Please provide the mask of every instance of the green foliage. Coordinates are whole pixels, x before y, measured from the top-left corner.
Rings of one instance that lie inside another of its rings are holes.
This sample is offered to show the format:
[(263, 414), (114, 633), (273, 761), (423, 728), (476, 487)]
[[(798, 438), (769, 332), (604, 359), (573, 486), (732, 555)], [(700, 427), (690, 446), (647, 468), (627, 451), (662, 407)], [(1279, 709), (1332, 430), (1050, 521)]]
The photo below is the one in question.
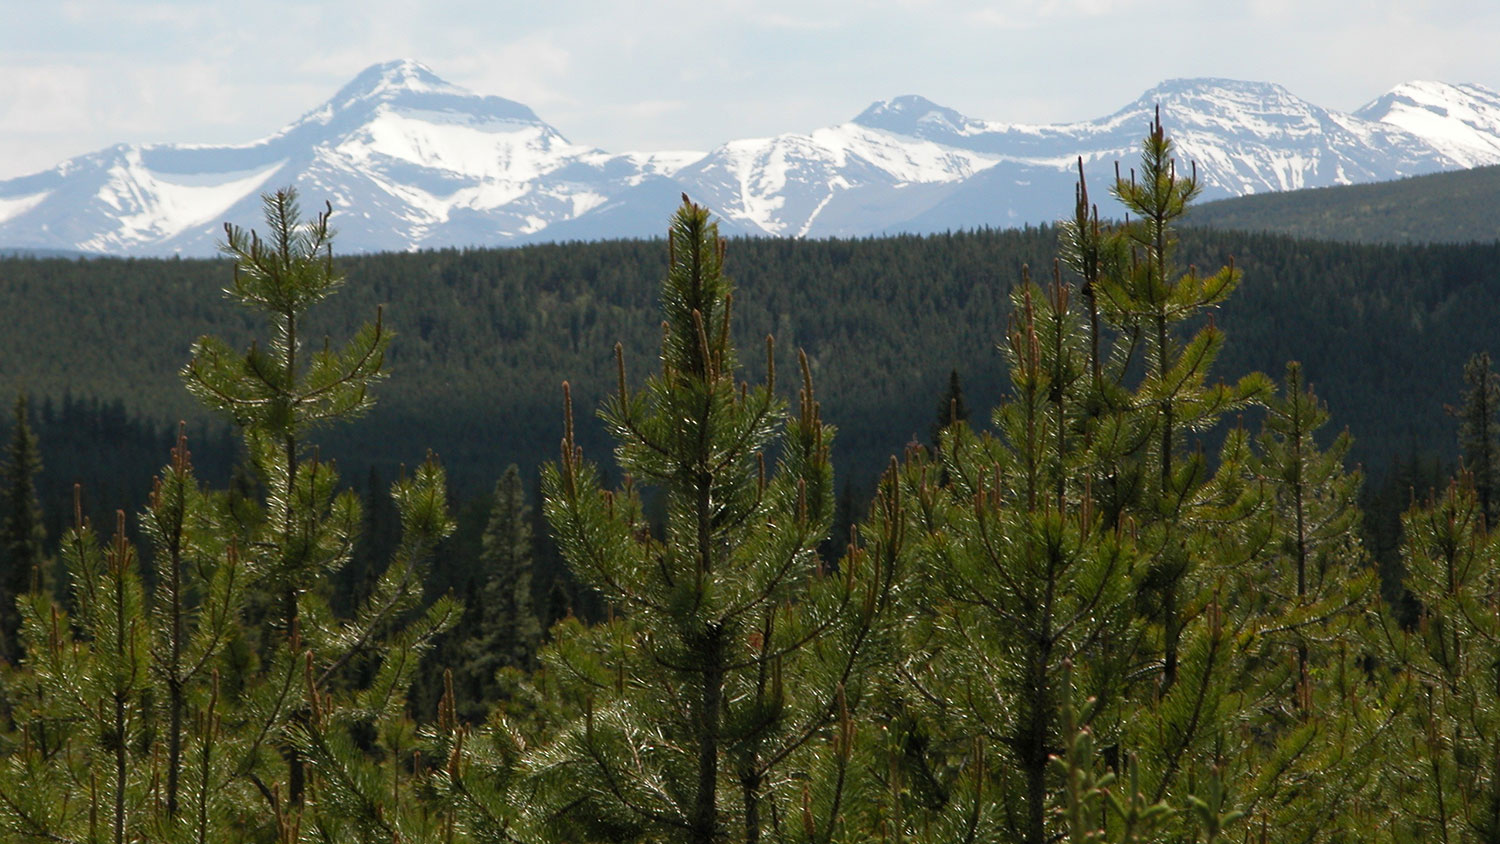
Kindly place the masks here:
[[(274, 333), (268, 354), (255, 345), (238, 358), (217, 338), (202, 338), (185, 373), (190, 388), (240, 424), (266, 495), (204, 493), (195, 477), (183, 433), (152, 490), (138, 529), (151, 546), (151, 576), (142, 578), (121, 511), (113, 540), (102, 549), (75, 502), (75, 528), (63, 542), (71, 589), (67, 609), (38, 589), (22, 603), (28, 670), (17, 675), (10, 701), (20, 716), (18, 745), (0, 772), (0, 820), (7, 840), (86, 841), (195, 841), (415, 840), (435, 836), (444, 819), (425, 810), (410, 812), (400, 787), (427, 778), (428, 770), (394, 764), (424, 742), (407, 713), (406, 694), (424, 654), (462, 611), (447, 597), (421, 607), (426, 563), (437, 543), (451, 531), (444, 474), (432, 458), (393, 485), (390, 498), (402, 533), (391, 560), (347, 618), (335, 615), (328, 606), (326, 578), (348, 560), (360, 520), (356, 496), (337, 492), (337, 474), (302, 438), (311, 427), (369, 406), (368, 387), (379, 374), (386, 338), (377, 321), (342, 352), (303, 353), (298, 335), (305, 309), (338, 286), (328, 255), (327, 215), (301, 225), (290, 191), (266, 197), (271, 241), (230, 228), (227, 249), (240, 260), (232, 296), (269, 313)], [(261, 627), (267, 595), (280, 600)]]
[(1500, 651), (1500, 621), (1494, 610), (1498, 593), (1495, 543), (1486, 533), (1473, 487), (1455, 482), (1440, 498), (1409, 510), (1404, 522), (1403, 556), (1408, 573), (1407, 585), (1422, 608), (1414, 636), (1387, 629), (1387, 641), (1407, 671), (1409, 704), (1405, 707), (1405, 736), (1385, 762), (1392, 782), (1391, 793), (1401, 801), (1393, 832), (1397, 841), (1419, 836), (1441, 841), (1493, 841), (1500, 832), (1500, 771), (1497, 767), (1496, 722), (1500, 704), (1493, 678)]
[(1500, 409), (1500, 381), (1492, 370), (1489, 353), (1481, 352), (1471, 357), (1464, 367), (1464, 379), (1466, 386), (1460, 407), (1452, 410), (1460, 417), (1459, 442), (1465, 468), (1473, 475), (1473, 483), (1486, 524), (1492, 524), (1500, 510), (1500, 423), (1496, 422)]
[[(731, 288), (723, 269), (724, 247), (706, 209), (684, 202), (669, 231), (669, 271), (662, 287), (662, 371), (632, 392), (617, 345), (618, 391), (600, 413), (615, 437), (625, 488), (607, 492), (574, 439), (569, 405), (561, 461), (544, 472), (545, 507), (563, 553), (583, 581), (601, 592), (617, 615), (593, 630), (560, 633), (543, 662), (585, 701), (584, 709), (531, 764), (540, 779), (548, 826), (560, 835), (615, 840), (751, 841), (797, 834), (782, 827), (801, 814), (803, 836), (821, 841), (837, 826), (852, 746), (850, 713), (859, 699), (859, 667), (870, 658), (872, 626), (891, 579), (879, 553), (844, 559), (837, 574), (824, 571), (815, 551), (833, 516), (833, 483), (828, 454), (832, 431), (822, 423), (804, 356), (799, 412), (789, 418), (773, 390), (772, 345), (766, 344), (767, 384), (753, 387), (736, 379), (738, 364), (730, 332)], [(660, 494), (666, 513), (659, 535), (646, 520), (640, 483)]]
[(1391, 181), (1249, 195), (1207, 203), (1195, 208), (1188, 222), (1213, 228), (1286, 234), (1303, 239), (1368, 243), (1446, 243), (1495, 242), (1500, 233), (1491, 217), (1473, 211), (1493, 204), (1500, 193), (1500, 167), (1488, 166), (1443, 173), (1427, 174)]
[(13, 431), (0, 472), (0, 494), (4, 495), (3, 522), (0, 526), (0, 595), (0, 658), (13, 665), (19, 663), (22, 655), (19, 636), (20, 616), (15, 603), (37, 583), (46, 582), (44, 547), (45, 535), (42, 512), (37, 497), (37, 477), (42, 467), (37, 439), (30, 425), (27, 398), (23, 394), (17, 398)]
[[(235, 773), (255, 769), (253, 748), (220, 732), (226, 714), (233, 720), (241, 709), (219, 697), (219, 671), (239, 632), (237, 621), (250, 575), (235, 552), (222, 541), (223, 524), (197, 485), (183, 437), (157, 481), (140, 525), (151, 545), (154, 574), (149, 590), (143, 583), (135, 549), (126, 538), (124, 512), (118, 515), (114, 538), (104, 547), (82, 516), (62, 544), (62, 554), (71, 588), (68, 613), (44, 591), (32, 592), (23, 605), (28, 664), (12, 703), (20, 704), (22, 744), (0, 776), (0, 802), (9, 807), (0, 822), (18, 840), (217, 840), (254, 822), (244, 813), (250, 783)], [(50, 808), (41, 804), (61, 793), (81, 796)]]
[(964, 397), (957, 370), (950, 371), (946, 387), (938, 400), (935, 418), (929, 432), (929, 443), (934, 448), (938, 448), (941, 438), (942, 432), (957, 423), (967, 421), (971, 414)]
[(248, 545), (266, 550), (264, 575), (282, 600), (279, 621), (283, 636), (291, 633), (300, 613), (298, 601), (307, 588), (346, 563), (360, 522), (358, 498), (351, 492), (337, 494), (337, 476), (328, 464), (307, 455), (303, 435), (319, 423), (360, 413), (373, 403), (368, 390), (379, 377), (389, 336), (379, 320), (360, 329), (343, 349), (333, 351), (325, 338), (322, 350), (306, 353), (303, 332), (307, 310), (340, 286), (343, 280), (334, 270), (331, 253), (330, 210), (303, 224), (294, 192), (289, 189), (265, 196), (265, 212), (270, 231), (265, 241), (258, 234), (227, 225), (224, 252), (234, 258), (234, 284), (225, 292), (247, 307), (265, 314), (273, 334), (266, 350), (255, 343), (241, 356), (215, 336), (199, 338), (183, 376), (189, 390), (212, 409), (229, 415), (244, 432), (250, 460), (268, 491), (262, 524), (244, 537)]
[(483, 720), (486, 704), (502, 698), (504, 687), (496, 674), (507, 668), (521, 675), (532, 670), (543, 633), (541, 620), (533, 606), (533, 542), (530, 523), (531, 513), (517, 466), (511, 465), (497, 483), (481, 543), (479, 566), (471, 575), (480, 585), (455, 636), (463, 635), (454, 652), (460, 662), (461, 697), (458, 704), (462, 717), (472, 721)]
[[(1011, 783), (987, 784), (1000, 809), (988, 818), (995, 826), (975, 833), (1021, 841), (1045, 841), (1058, 833), (1052, 797), (1058, 786), (1050, 759), (1062, 744), (1063, 710), (1083, 712), (1083, 727), (1117, 704), (1125, 686), (1119, 678), (1133, 670), (1139, 631), (1134, 615), (1136, 589), (1144, 570), (1131, 538), (1110, 526), (1092, 500), (1086, 414), (1088, 378), (1086, 340), (1065, 287), (1055, 287), (1048, 296), (1027, 283), (1016, 290), (1018, 317), (1005, 346), (1012, 376), (1012, 399), (995, 411), (996, 435), (973, 435), (964, 424), (951, 429), (940, 453), (941, 478), (921, 461), (907, 469), (915, 560), (920, 579), (912, 612), (929, 621), (905, 650), (913, 661), (904, 671), (915, 682), (907, 706), (921, 712), (928, 725), (919, 729), (943, 746), (959, 748), (976, 736), (984, 739), (986, 771), (1015, 773)], [(1068, 682), (1062, 682), (1064, 664), (1076, 666)]]

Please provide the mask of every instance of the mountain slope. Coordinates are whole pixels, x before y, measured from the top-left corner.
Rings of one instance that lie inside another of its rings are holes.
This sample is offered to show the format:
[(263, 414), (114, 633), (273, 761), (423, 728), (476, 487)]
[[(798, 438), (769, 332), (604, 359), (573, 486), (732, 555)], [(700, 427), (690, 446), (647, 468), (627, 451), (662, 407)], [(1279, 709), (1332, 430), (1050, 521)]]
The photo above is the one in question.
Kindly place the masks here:
[(1355, 112), (1357, 117), (1398, 127), (1420, 138), (1463, 168), (1500, 163), (1500, 93), (1475, 84), (1452, 85), (1439, 82), (1417, 81), (1400, 85)]
[(1035, 125), (980, 120), (912, 95), (877, 102), (846, 123), (809, 132), (730, 141), (710, 151), (614, 154), (570, 141), (523, 104), (455, 87), (415, 61), (396, 61), (369, 67), (325, 103), (269, 137), (239, 146), (152, 145), (117, 146), (65, 162), (49, 171), (0, 182), (0, 248), (122, 254), (212, 255), (223, 221), (257, 225), (261, 192), (284, 185), (298, 186), (308, 203), (332, 203), (342, 251), (374, 251), (654, 235), (682, 192), (717, 211), (727, 233), (785, 236), (854, 236), (1038, 223), (1068, 215), (1080, 158), (1105, 216), (1117, 160), (1127, 174), (1155, 109), (1177, 142), (1183, 168), (1194, 162), (1207, 199), (1385, 180), (1500, 162), (1500, 95), (1479, 86), (1409, 82), (1350, 115), (1300, 100), (1279, 85), (1219, 79), (1169, 79), (1110, 116), (1076, 123)]
[(615, 155), (572, 143), (522, 104), (453, 87), (415, 62), (399, 61), (370, 67), (324, 104), (270, 137), (240, 147), (120, 146), (70, 161), (37, 176), (0, 183), (0, 244), (31, 248), (75, 248), (94, 252), (210, 254), (223, 219), (251, 225), (258, 221), (259, 193), (274, 186), (296, 185), (309, 200), (327, 199), (340, 211), (341, 249), (363, 251), (504, 242), (531, 234), (556, 221), (572, 219), (648, 176), (672, 173), (697, 154)]
[(1500, 166), (1493, 165), (1466, 170), (1425, 175), (1396, 181), (1241, 197), (1206, 203), (1189, 211), (1189, 225), (1254, 232), (1266, 232), (1322, 240), (1367, 243), (1455, 243), (1500, 241), (1500, 220), (1486, 210), (1500, 207)]

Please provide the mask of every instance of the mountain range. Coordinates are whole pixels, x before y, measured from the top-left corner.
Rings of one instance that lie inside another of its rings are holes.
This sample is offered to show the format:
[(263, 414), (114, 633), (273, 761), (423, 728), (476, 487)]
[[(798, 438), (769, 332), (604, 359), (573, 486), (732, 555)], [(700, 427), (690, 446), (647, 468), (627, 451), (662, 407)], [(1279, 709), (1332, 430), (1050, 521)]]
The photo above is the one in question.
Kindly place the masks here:
[(310, 204), (333, 203), (340, 252), (367, 252), (659, 235), (681, 193), (715, 210), (728, 234), (814, 237), (871, 235), (1041, 223), (1071, 215), (1077, 163), (1081, 159), (1098, 202), (1119, 165), (1129, 169), (1155, 108), (1178, 145), (1179, 159), (1195, 164), (1205, 199), (1378, 181), (1500, 163), (1500, 94), (1478, 85), (1415, 81), (1398, 86), (1351, 114), (1326, 109), (1298, 98), (1277, 84), (1219, 79), (1180, 79), (1163, 82), (1109, 116), (1085, 122), (1036, 125), (980, 120), (912, 95), (876, 102), (847, 123), (808, 132), (729, 141), (707, 152), (610, 152), (570, 141), (523, 104), (449, 84), (419, 62), (400, 60), (369, 67), (325, 103), (268, 137), (242, 145), (119, 145), (71, 159), (41, 173), (0, 181), (0, 249), (138, 255), (212, 255), (224, 221), (257, 225), (262, 191), (294, 184)]

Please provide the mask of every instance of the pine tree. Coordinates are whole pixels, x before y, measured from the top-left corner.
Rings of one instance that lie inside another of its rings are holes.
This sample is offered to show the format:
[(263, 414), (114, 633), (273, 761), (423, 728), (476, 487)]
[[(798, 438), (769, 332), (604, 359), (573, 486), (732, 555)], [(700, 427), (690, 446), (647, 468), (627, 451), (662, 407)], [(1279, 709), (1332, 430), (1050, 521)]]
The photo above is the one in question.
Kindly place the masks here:
[[(180, 432), (169, 463), (157, 480), (141, 525), (152, 545), (154, 569), (152, 671), (165, 692), (165, 723), (159, 733), (165, 740), (164, 806), (167, 817), (175, 820), (183, 808), (183, 784), (190, 766), (187, 756), (194, 737), (200, 742), (211, 741), (212, 724), (200, 720), (198, 736), (190, 733), (193, 705), (212, 695), (217, 664), (229, 641), (241, 634), (238, 625), (248, 579), (240, 564), (238, 549), (224, 544), (225, 526), (218, 509), (199, 488), (193, 473), (186, 435)], [(208, 799), (202, 790), (210, 787), (199, 770), (199, 802)], [(196, 717), (207, 720), (215, 714), (200, 709)]]
[(1407, 680), (1406, 732), (1385, 743), (1384, 772), (1391, 781), (1388, 794), (1396, 802), (1391, 837), (1398, 841), (1491, 842), (1500, 840), (1500, 691), (1495, 682), (1495, 666), (1500, 663), (1500, 617), (1494, 609), (1500, 601), (1500, 549), (1485, 529), (1477, 496), (1468, 480), (1453, 483), (1441, 497), (1410, 509), (1405, 517), (1402, 554), (1408, 573), (1406, 584), (1421, 606), (1416, 635), (1405, 634), (1388, 619), (1385, 640), (1392, 654), (1403, 663)]
[(223, 252), (234, 260), (234, 280), (228, 294), (266, 317), (273, 334), (266, 350), (255, 344), (242, 356), (216, 337), (204, 336), (195, 345), (192, 359), (183, 373), (188, 388), (209, 407), (229, 415), (244, 431), (250, 461), (267, 487), (270, 509), (264, 514), (266, 534), (253, 540), (273, 547), (268, 574), (280, 602), (278, 625), (284, 636), (294, 629), (300, 613), (298, 600), (317, 580), (346, 562), (359, 522), (358, 499), (351, 493), (333, 496), (333, 475), (327, 463), (307, 453), (306, 433), (324, 422), (359, 415), (374, 403), (368, 389), (380, 378), (389, 337), (378, 312), (375, 323), (365, 325), (342, 349), (335, 350), (325, 341), (320, 351), (307, 351), (306, 311), (344, 283), (332, 264), (331, 208), (303, 224), (295, 192), (288, 188), (263, 197), (268, 237), (227, 224)]
[(1137, 349), (1143, 350), (1144, 373), (1123, 404), (1149, 425), (1157, 444), (1139, 455), (1138, 501), (1122, 500), (1116, 505), (1148, 519), (1164, 530), (1146, 589), (1162, 634), (1162, 689), (1168, 689), (1176, 680), (1184, 620), (1183, 609), (1191, 600), (1190, 559), (1184, 552), (1188, 540), (1173, 525), (1184, 523), (1194, 508), (1210, 499), (1203, 496), (1212, 486), (1202, 455), (1185, 455), (1188, 434), (1213, 426), (1226, 413), (1254, 401), (1269, 392), (1269, 379), (1254, 372), (1233, 386), (1209, 381), (1210, 371), (1225, 339), (1211, 318), (1184, 342), (1175, 335), (1176, 327), (1222, 303), (1238, 285), (1242, 275), (1230, 264), (1207, 276), (1191, 267), (1183, 274), (1175, 261), (1178, 244), (1176, 225), (1201, 189), (1194, 166), (1189, 176), (1178, 174), (1173, 144), (1156, 115), (1144, 140), (1139, 173), (1133, 167), (1128, 178), (1117, 176), (1112, 191), (1132, 218), (1112, 231), (1104, 247), (1103, 270), (1098, 279), (1097, 299), (1103, 316), (1119, 333), (1120, 350), (1112, 380), (1122, 384)]
[[(598, 471), (580, 458), (568, 409), (561, 461), (544, 470), (545, 507), (562, 551), (582, 580), (605, 595), (615, 618), (592, 629), (563, 632), (544, 658), (548, 672), (584, 699), (584, 710), (534, 762), (551, 800), (550, 823), (560, 836), (620, 841), (673, 840), (701, 844), (781, 838), (823, 840), (841, 825), (863, 662), (869, 659), (875, 616), (890, 584), (883, 546), (846, 558), (837, 576), (823, 576), (816, 553), (833, 513), (833, 489), (828, 450), (832, 432), (821, 421), (805, 358), (798, 413), (787, 419), (773, 390), (775, 367), (767, 342), (767, 384), (755, 388), (734, 379), (738, 366), (730, 338), (730, 284), (723, 274), (724, 246), (705, 209), (685, 201), (670, 226), (668, 275), (663, 287), (662, 371), (637, 392), (630, 392), (619, 348), (619, 390), (601, 414), (616, 438), (626, 487), (615, 493), (601, 489)], [(644, 519), (639, 483), (654, 486), (665, 501), (666, 519), (658, 535)], [(764, 465), (772, 448), (780, 463), (773, 472)]]
[[(1268, 393), (1268, 379), (1256, 373), (1231, 386), (1211, 382), (1211, 367), (1224, 338), (1211, 319), (1182, 341), (1179, 327), (1225, 300), (1240, 278), (1232, 266), (1206, 277), (1175, 269), (1175, 223), (1197, 190), (1196, 180), (1177, 178), (1170, 140), (1157, 119), (1144, 142), (1140, 178), (1119, 179), (1115, 191), (1136, 220), (1112, 229), (1101, 226), (1080, 182), (1077, 217), (1064, 235), (1064, 258), (1088, 289), (1078, 305), (1058, 266), (1046, 293), (1024, 276), (1014, 296), (1012, 326), (1004, 346), (1013, 388), (994, 416), (995, 435), (973, 435), (960, 425), (943, 444), (940, 467), (909, 466), (907, 495), (922, 575), (902, 594), (927, 595), (909, 623), (903, 709), (915, 713), (887, 805), (909, 807), (887, 818), (910, 836), (954, 836), (1035, 842), (1057, 840), (1143, 840), (1137, 823), (1152, 806), (1164, 840), (1210, 840), (1272, 798), (1287, 777), (1261, 761), (1285, 750), (1278, 735), (1264, 741), (1246, 727), (1254, 692), (1244, 684), (1261, 629), (1233, 590), (1232, 575), (1265, 547), (1258, 492), (1246, 477), (1253, 459), (1247, 434), (1229, 430), (1215, 464), (1193, 448), (1192, 435)], [(1130, 798), (1102, 816), (1084, 810), (1092, 784), (1123, 776), (1129, 767)], [(1084, 816), (1103, 828), (1069, 828)], [(1113, 340), (1107, 359), (1098, 349)]]
[[(337, 618), (328, 606), (326, 581), (348, 563), (361, 526), (361, 505), (354, 491), (338, 491), (338, 473), (307, 443), (307, 433), (322, 425), (358, 415), (374, 404), (370, 389), (381, 377), (389, 336), (379, 312), (340, 349), (324, 338), (320, 348), (307, 349), (307, 312), (343, 285), (332, 259), (331, 209), (302, 222), (294, 190), (264, 195), (267, 237), (227, 224), (223, 251), (234, 260), (234, 282), (227, 294), (266, 317), (273, 334), (265, 350), (257, 343), (239, 355), (218, 337), (201, 337), (183, 374), (189, 390), (208, 406), (229, 416), (242, 428), (250, 462), (266, 490), (263, 502), (238, 501), (239, 542), (251, 559), (260, 586), (275, 602), (259, 648), (266, 666), (256, 687), (246, 692), (246, 706), (286, 759), (285, 801), (263, 781), (259, 790), (278, 823), (300, 824), (307, 781), (306, 759), (319, 766), (332, 813), (314, 813), (307, 824), (331, 835), (344, 828), (382, 828), (383, 822), (361, 815), (374, 810), (355, 783), (374, 763), (354, 736), (373, 730), (381, 753), (406, 749), (405, 694), (420, 658), (437, 635), (457, 621), (457, 604), (443, 597), (415, 616), (422, 594), (423, 573), (434, 544), (449, 533), (444, 473), (431, 458), (392, 487), (403, 535), (392, 560), (350, 618)], [(290, 693), (289, 677), (302, 677), (297, 696)]]
[(1360, 474), (1343, 466), (1353, 442), (1347, 430), (1332, 438), (1325, 450), (1317, 439), (1331, 415), (1304, 381), (1300, 364), (1288, 364), (1282, 391), (1266, 400), (1263, 426), (1247, 465), (1246, 503), (1253, 508), (1233, 538), (1238, 548), (1223, 547), (1216, 565), (1230, 583), (1228, 614), (1245, 627), (1239, 634), (1243, 658), (1232, 692), (1260, 703), (1246, 713), (1248, 764), (1239, 767), (1252, 787), (1240, 787), (1242, 805), (1254, 814), (1254, 821), (1281, 830), (1290, 840), (1336, 841), (1369, 834), (1357, 818), (1379, 806), (1375, 778), (1390, 702), (1370, 659), (1368, 620), (1378, 599), (1376, 576), (1358, 536)]
[(15, 423), (0, 477), (5, 498), (3, 532), (0, 536), (0, 620), (0, 657), (13, 665), (19, 663), (23, 653), (19, 636), (20, 616), (15, 603), (31, 589), (45, 564), (43, 516), (37, 500), (36, 479), (42, 468), (37, 439), (29, 424), (27, 398), (21, 394), (15, 403)]
[(1481, 352), (1472, 356), (1464, 367), (1463, 377), (1467, 388), (1463, 393), (1461, 407), (1449, 409), (1460, 418), (1459, 442), (1465, 468), (1473, 477), (1473, 484), (1486, 525), (1492, 525), (1500, 508), (1500, 422), (1496, 419), (1500, 410), (1500, 380), (1493, 371), (1488, 353)]
[[(915, 658), (907, 672), (918, 690), (908, 705), (926, 713), (925, 737), (959, 749), (966, 740), (983, 739), (983, 758), (973, 762), (994, 774), (979, 784), (989, 809), (974, 815), (973, 837), (1043, 844), (1063, 833), (1056, 810), (1062, 784), (1051, 759), (1063, 751), (1067, 728), (1087, 728), (1119, 703), (1134, 663), (1137, 632), (1135, 593), (1144, 568), (1129, 536), (1105, 526), (1089, 492), (1089, 464), (1081, 427), (1091, 383), (1086, 336), (1068, 287), (1056, 285), (1046, 293), (1026, 279), (1013, 293), (1015, 317), (1004, 348), (1011, 376), (1011, 398), (994, 411), (995, 436), (973, 434), (962, 424), (946, 433), (940, 455), (943, 484), (923, 464), (907, 468), (915, 536), (926, 595), (916, 613), (931, 619), (931, 640), (908, 650)], [(922, 813), (910, 813), (909, 835), (926, 826)], [(1064, 713), (1079, 713), (1076, 725), (1067, 724)], [(949, 835), (954, 824), (940, 824), (941, 835)]]
[(225, 716), (239, 713), (219, 696), (219, 669), (238, 634), (239, 614), (248, 578), (234, 549), (223, 542), (224, 524), (194, 479), (184, 437), (179, 437), (170, 462), (158, 478), (140, 524), (151, 545), (155, 572), (150, 589), (144, 585), (136, 550), (126, 538), (126, 515), (118, 512), (113, 539), (102, 546), (75, 501), (75, 527), (63, 538), (62, 553), (71, 590), (71, 615), (46, 592), (33, 591), (23, 604), (28, 661), (16, 684), (26, 712), (19, 731), (25, 739), (0, 774), (0, 824), (8, 840), (219, 841), (257, 824), (248, 807), (252, 777), (261, 774), (252, 741), (220, 730)]
[(1344, 470), (1344, 461), (1354, 441), (1346, 430), (1325, 451), (1319, 448), (1314, 435), (1331, 418), (1328, 410), (1304, 384), (1300, 365), (1292, 361), (1287, 368), (1283, 395), (1268, 400), (1265, 426), (1251, 470), (1268, 495), (1269, 539), (1263, 577), (1256, 577), (1247, 593), (1255, 595), (1263, 611), (1290, 640), (1296, 655), (1293, 683), (1300, 690), (1295, 696), (1306, 705), (1311, 701), (1313, 647), (1325, 647), (1334, 638), (1327, 623), (1363, 602), (1372, 587), (1356, 530), (1360, 515), (1357, 504), (1360, 475)]

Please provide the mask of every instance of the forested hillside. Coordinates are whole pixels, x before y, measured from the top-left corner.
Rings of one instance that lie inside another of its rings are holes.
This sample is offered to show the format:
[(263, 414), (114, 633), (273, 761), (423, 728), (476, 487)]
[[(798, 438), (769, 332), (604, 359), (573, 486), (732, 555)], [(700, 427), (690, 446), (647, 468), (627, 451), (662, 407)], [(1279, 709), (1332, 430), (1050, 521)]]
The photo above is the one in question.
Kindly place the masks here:
[[(510, 462), (528, 470), (553, 455), (562, 432), (560, 384), (569, 379), (580, 406), (593, 406), (615, 383), (611, 348), (619, 341), (636, 361), (656, 356), (655, 288), (666, 264), (660, 242), (620, 242), (337, 258), (350, 283), (316, 318), (315, 335), (345, 333), (383, 304), (385, 323), (397, 334), (379, 404), (365, 419), (321, 438), (357, 472), (375, 464), (388, 476), (433, 448), (450, 466), (456, 491), (466, 497), (489, 487)], [(950, 371), (955, 370), (980, 420), (1006, 391), (1000, 343), (1010, 311), (1008, 296), (1028, 264), (1038, 281), (1051, 277), (1056, 228), (862, 240), (732, 240), (726, 269), (742, 291), (736, 304), (736, 341), (745, 347), (772, 333), (784, 349), (804, 348), (825, 399), (825, 417), (841, 429), (836, 451), (840, 475), (867, 489), (887, 459), (914, 438), (925, 441)], [(1294, 358), (1356, 439), (1354, 458), (1376, 467), (1413, 452), (1453, 457), (1457, 442), (1443, 406), (1457, 397), (1462, 365), (1477, 350), (1499, 353), (1490, 327), (1500, 320), (1500, 246), (1357, 246), (1195, 229), (1184, 236), (1184, 263), (1213, 267), (1233, 258), (1246, 282), (1214, 317), (1230, 338), (1221, 365), (1225, 373), (1274, 372)], [(209, 420), (177, 378), (193, 338), (212, 331), (239, 343), (250, 337), (250, 322), (222, 296), (232, 272), (227, 262), (159, 260), (12, 260), (0, 261), (0, 311), (18, 315), (19, 330), (0, 335), (0, 395), (26, 389), (37, 403), (99, 399), (167, 430), (174, 419)], [(582, 414), (578, 434), (583, 443), (600, 443), (601, 430), (589, 414)], [(751, 355), (745, 363), (752, 374), (762, 365)]]
[(1305, 239), (1366, 243), (1490, 243), (1500, 238), (1500, 221), (1482, 209), (1494, 208), (1500, 200), (1500, 167), (1488, 166), (1451, 172), (1428, 174), (1389, 181), (1257, 194), (1209, 202), (1194, 208), (1187, 220), (1188, 224), (1229, 230), (1277, 233)]

